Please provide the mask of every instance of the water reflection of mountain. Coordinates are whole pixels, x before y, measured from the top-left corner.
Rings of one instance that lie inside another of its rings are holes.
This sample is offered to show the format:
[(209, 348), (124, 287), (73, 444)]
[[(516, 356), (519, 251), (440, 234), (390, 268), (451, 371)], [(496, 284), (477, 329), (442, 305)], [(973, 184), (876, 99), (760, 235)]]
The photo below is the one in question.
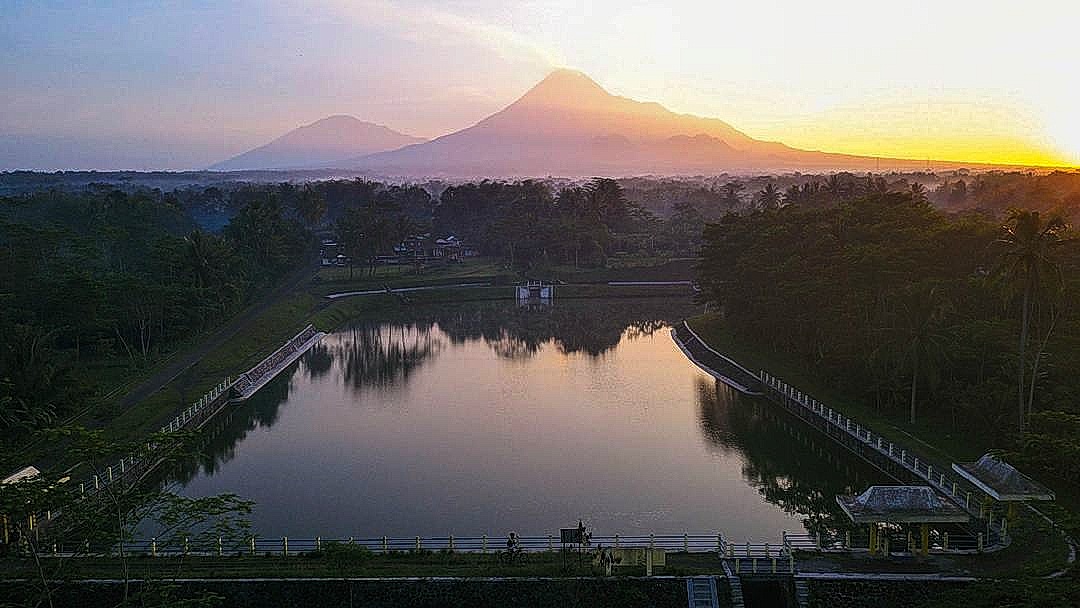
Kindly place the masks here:
[(843, 528), (848, 525), (835, 501), (835, 495), (861, 492), (868, 485), (882, 481), (882, 476), (868, 465), (776, 406), (761, 399), (745, 397), (722, 383), (701, 379), (698, 386), (699, 408), (699, 423), (703, 436), (711, 448), (727, 453), (738, 450), (744, 457), (743, 476), (769, 502), (777, 505), (786, 512), (803, 516), (805, 525), (812, 531)]

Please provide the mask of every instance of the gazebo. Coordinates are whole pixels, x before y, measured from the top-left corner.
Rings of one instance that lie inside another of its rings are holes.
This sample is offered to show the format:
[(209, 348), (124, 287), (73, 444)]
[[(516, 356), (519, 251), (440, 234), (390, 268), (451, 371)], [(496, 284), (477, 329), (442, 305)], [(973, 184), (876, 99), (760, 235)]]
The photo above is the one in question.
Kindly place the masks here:
[(876, 552), (878, 541), (877, 529), (880, 524), (919, 524), (921, 528), (921, 554), (926, 555), (929, 551), (929, 525), (939, 523), (966, 523), (970, 517), (962, 508), (939, 495), (930, 486), (872, 486), (858, 496), (836, 496), (837, 503), (854, 524), (868, 524), (870, 534), (870, 551), (872, 555)]
[(1055, 499), (1054, 493), (1046, 487), (1022, 473), (993, 454), (986, 454), (974, 463), (953, 464), (952, 469), (998, 502), (1008, 503), (1010, 517), (1014, 514), (1015, 504), (1019, 502), (1034, 501), (1051, 501)]

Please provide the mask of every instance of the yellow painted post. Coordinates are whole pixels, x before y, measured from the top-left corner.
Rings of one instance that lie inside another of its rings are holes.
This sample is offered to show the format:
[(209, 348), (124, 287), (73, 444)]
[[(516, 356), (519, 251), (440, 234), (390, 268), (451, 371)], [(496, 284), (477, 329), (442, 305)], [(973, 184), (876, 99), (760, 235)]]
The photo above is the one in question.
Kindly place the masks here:
[(922, 545), (921, 550), (922, 555), (924, 556), (928, 555), (929, 547), (929, 528), (928, 524), (924, 523), (921, 526), (921, 541)]
[(650, 549), (646, 551), (646, 576), (653, 576), (653, 551), (651, 547)]
[(771, 559), (772, 563), (772, 572), (774, 575), (777, 571), (777, 559), (778, 558), (774, 557)]

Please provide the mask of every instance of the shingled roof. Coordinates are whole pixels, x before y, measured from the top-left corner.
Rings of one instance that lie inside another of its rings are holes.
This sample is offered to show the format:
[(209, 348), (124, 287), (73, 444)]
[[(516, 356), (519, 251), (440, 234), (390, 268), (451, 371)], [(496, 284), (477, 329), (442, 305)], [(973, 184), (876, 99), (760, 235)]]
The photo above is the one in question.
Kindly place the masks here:
[(1054, 500), (1054, 493), (1046, 487), (1025, 475), (1012, 466), (992, 454), (985, 454), (976, 463), (952, 464), (952, 469), (998, 501)]
[(969, 520), (968, 514), (960, 507), (940, 496), (930, 486), (872, 486), (858, 496), (837, 496), (836, 501), (854, 523), (934, 523), (965, 522)]

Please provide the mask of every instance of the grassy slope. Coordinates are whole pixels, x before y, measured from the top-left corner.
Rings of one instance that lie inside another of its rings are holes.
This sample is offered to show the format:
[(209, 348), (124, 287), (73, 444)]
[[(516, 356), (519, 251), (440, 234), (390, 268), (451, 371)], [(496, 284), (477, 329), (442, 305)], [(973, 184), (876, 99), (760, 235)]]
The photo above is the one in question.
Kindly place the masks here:
[[(932, 462), (938, 470), (950, 470), (953, 462), (974, 460), (994, 446), (979, 436), (951, 434), (932, 424), (909, 425), (906, 419), (899, 419), (862, 404), (854, 397), (837, 391), (814, 375), (813, 371), (789, 353), (768, 351), (736, 338), (715, 313), (687, 319), (692, 329), (715, 349), (726, 354), (751, 370), (766, 370), (796, 387), (889, 439), (918, 451), (921, 459)], [(971, 559), (965, 566), (988, 576), (1027, 574), (1046, 574), (1061, 568), (1068, 549), (1060, 535), (1052, 533), (1043, 522), (1022, 511), (1012, 530), (1013, 545), (1001, 551)], [(1074, 510), (1077, 505), (1066, 505)]]

